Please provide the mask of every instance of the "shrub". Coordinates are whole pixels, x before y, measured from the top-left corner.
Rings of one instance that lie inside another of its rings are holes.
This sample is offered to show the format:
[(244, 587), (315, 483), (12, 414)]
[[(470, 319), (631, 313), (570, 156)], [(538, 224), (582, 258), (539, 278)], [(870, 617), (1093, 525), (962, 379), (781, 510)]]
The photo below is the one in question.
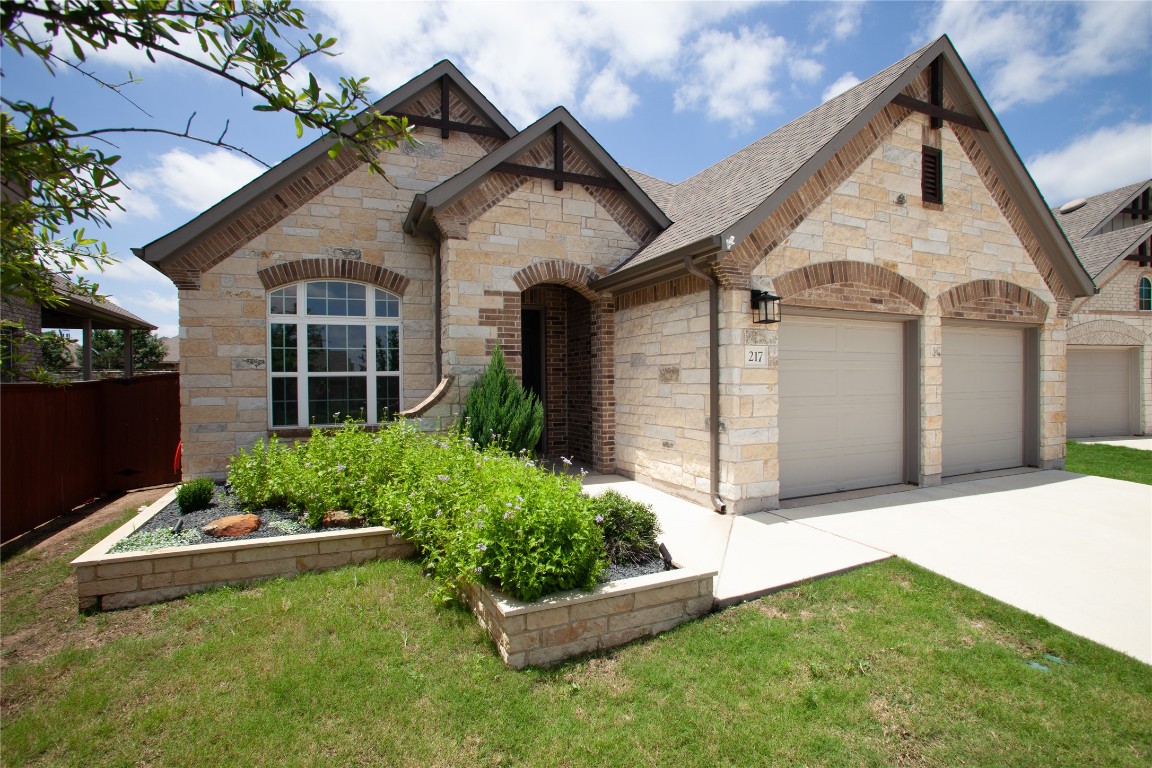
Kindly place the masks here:
[(520, 599), (531, 600), (548, 593), (571, 588), (591, 588), (604, 565), (604, 539), (577, 478), (552, 475), (527, 458), (508, 455), (494, 444), (480, 450), (467, 436), (423, 434), (413, 423), (399, 420), (371, 434), (351, 422), (334, 431), (314, 430), (309, 442), (284, 449), (273, 441), (237, 456), (231, 463), (229, 479), (243, 507), (260, 507), (262, 498), (282, 498), (285, 506), (306, 512), (312, 525), (327, 509), (345, 509), (371, 523), (390, 525), (416, 548), (443, 598), (458, 596), (472, 583), (487, 581)]
[(215, 483), (211, 478), (201, 477), (181, 485), (177, 490), (176, 501), (181, 514), (186, 514), (208, 508), (211, 504), (215, 488)]
[(596, 521), (602, 527), (607, 557), (614, 564), (639, 564), (660, 556), (659, 546), (657, 539), (660, 529), (658, 518), (649, 505), (632, 500), (612, 489), (591, 499), (591, 509)]
[(488, 366), (481, 378), (470, 388), (461, 417), (459, 432), (468, 434), (479, 447), (483, 448), (492, 442), (498, 443), (511, 453), (534, 450), (543, 430), (543, 408), (536, 396), (525, 389), (506, 369), (502, 351), (498, 345), (493, 352)]

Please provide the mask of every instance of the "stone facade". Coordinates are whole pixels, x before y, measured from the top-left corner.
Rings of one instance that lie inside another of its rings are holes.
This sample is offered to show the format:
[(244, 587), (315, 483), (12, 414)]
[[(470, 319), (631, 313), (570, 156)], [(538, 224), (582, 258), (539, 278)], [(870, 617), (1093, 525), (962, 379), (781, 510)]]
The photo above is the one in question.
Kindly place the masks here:
[(1152, 434), (1152, 312), (1139, 310), (1138, 289), (1141, 278), (1146, 277), (1152, 280), (1152, 268), (1140, 266), (1137, 262), (1123, 261), (1107, 270), (1097, 279), (1099, 292), (1096, 296), (1078, 300), (1073, 304), (1068, 331), (1068, 345), (1136, 348), (1139, 362), (1135, 373), (1138, 387), (1138, 424), (1134, 425), (1142, 435)]
[(335, 182), (198, 275), (197, 287), (180, 290), (183, 476), (223, 476), (230, 456), (269, 434), (267, 289), (295, 280), (322, 277), (363, 281), (401, 296), (402, 345), (402, 408), (416, 405), (436, 387), (433, 332), (435, 242), (403, 233), (403, 218), (414, 193), (428, 190), (472, 163), (487, 151), (469, 136), (456, 133), (444, 141), (437, 130), (418, 129), (421, 146), (394, 151), (381, 156), (385, 174), (374, 174), (358, 164)]
[[(776, 507), (779, 491), (779, 346), (775, 327), (754, 325), (749, 314), (749, 287), (768, 289), (784, 297), (786, 324), (789, 307), (864, 313), (916, 322), (919, 342), (919, 446), (905, 446), (918, 452), (919, 474), (910, 479), (923, 485), (939, 483), (942, 470), (943, 421), (942, 326), (960, 319), (1036, 329), (1039, 339), (1041, 436), (1038, 451), (1040, 466), (1059, 467), (1063, 465), (1065, 404), (1065, 322), (1056, 296), (1037, 264), (1005, 212), (985, 183), (975, 145), (962, 143), (947, 125), (935, 133), (944, 158), (944, 206), (920, 202), (921, 147), (929, 130), (928, 117), (889, 107), (861, 135), (877, 137), (870, 142), (853, 140), (826, 165), (847, 171), (814, 175), (813, 190), (797, 196), (800, 206), (770, 217), (714, 269), (721, 281), (721, 495), (734, 512)], [(618, 298), (616, 359), (618, 467), (627, 474), (648, 478), (701, 502), (706, 501), (709, 456), (706, 413), (708, 309), (704, 281), (697, 281), (688, 295), (677, 295), (671, 283)], [(762, 346), (769, 352), (764, 367), (746, 367), (742, 356), (746, 345)], [(820, 198), (814, 192), (820, 183), (837, 185)]]

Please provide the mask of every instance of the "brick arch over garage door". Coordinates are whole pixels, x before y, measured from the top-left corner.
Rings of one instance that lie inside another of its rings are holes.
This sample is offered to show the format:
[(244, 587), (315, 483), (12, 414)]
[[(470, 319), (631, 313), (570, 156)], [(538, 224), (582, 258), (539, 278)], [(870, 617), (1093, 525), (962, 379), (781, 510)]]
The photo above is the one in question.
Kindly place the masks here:
[(1003, 280), (976, 280), (954, 287), (939, 296), (940, 313), (942, 317), (948, 318), (1024, 322), (1042, 324), (1046, 321), (1049, 305), (1035, 294), (1023, 287)]
[(1146, 344), (1150, 341), (1146, 334), (1122, 322), (1111, 320), (1095, 320), (1078, 324), (1069, 328), (1067, 334), (1067, 344), (1074, 345), (1127, 346), (1132, 345), (1141, 346)]
[(319, 258), (321, 259), (304, 259), (285, 262), (259, 270), (258, 275), (266, 290), (272, 290), (279, 287), (304, 280), (327, 279), (342, 279), (368, 283), (402, 296), (410, 282), (409, 278), (382, 267), (363, 262), (343, 259)]
[(896, 272), (876, 265), (851, 261), (820, 263), (798, 268), (776, 278), (774, 282), (775, 291), (789, 304), (811, 307), (850, 310), (877, 311), (916, 315), (922, 314), (927, 301), (927, 295), (923, 290)]

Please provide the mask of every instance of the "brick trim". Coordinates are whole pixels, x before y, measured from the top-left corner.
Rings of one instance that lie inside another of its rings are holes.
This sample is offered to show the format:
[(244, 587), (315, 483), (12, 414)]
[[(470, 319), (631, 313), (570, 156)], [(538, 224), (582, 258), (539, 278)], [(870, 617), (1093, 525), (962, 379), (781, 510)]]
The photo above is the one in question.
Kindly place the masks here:
[(534, 286), (546, 283), (558, 284), (571, 288), (590, 301), (596, 301), (600, 295), (587, 286), (596, 275), (589, 268), (566, 261), (549, 260), (535, 263), (516, 272), (513, 276), (514, 281), (522, 292)]
[(792, 270), (774, 279), (774, 290), (789, 304), (850, 310), (895, 312), (903, 314), (922, 314), (927, 302), (927, 294), (912, 282), (893, 271), (876, 265), (851, 261), (839, 261), (814, 264)]
[(1036, 323), (1042, 324), (1046, 321), (1049, 309), (1048, 304), (1030, 291), (1018, 285), (1002, 280), (977, 280), (953, 287), (938, 297), (941, 317)]
[(1068, 317), (1071, 311), (1072, 299), (1071, 293), (1060, 278), (1054, 266), (1030, 228), (1024, 215), (993, 168), (991, 162), (979, 147), (974, 130), (953, 123), (950, 127), (996, 204), (1039, 271), (1046, 284), (1057, 300), (1057, 316), (1063, 318)]
[(343, 279), (369, 283), (402, 297), (410, 282), (409, 278), (385, 268), (360, 261), (330, 258), (302, 259), (285, 262), (261, 269), (257, 273), (266, 290), (271, 290), (289, 284), (312, 279)]
[[(837, 188), (850, 177), (883, 141), (911, 112), (906, 108), (889, 104), (802, 184), (800, 188), (785, 200), (732, 251), (713, 267), (723, 289), (737, 290), (750, 288), (750, 276), (759, 264), (773, 251)], [(914, 82), (905, 91), (916, 87)]]
[(1122, 322), (1113, 320), (1091, 320), (1070, 327), (1067, 332), (1067, 345), (1132, 345), (1141, 346), (1152, 343), (1152, 338), (1138, 330)]
[(652, 303), (685, 296), (707, 290), (709, 284), (704, 280), (693, 275), (689, 275), (662, 282), (655, 285), (627, 292), (617, 297), (616, 306), (617, 310), (625, 310)]

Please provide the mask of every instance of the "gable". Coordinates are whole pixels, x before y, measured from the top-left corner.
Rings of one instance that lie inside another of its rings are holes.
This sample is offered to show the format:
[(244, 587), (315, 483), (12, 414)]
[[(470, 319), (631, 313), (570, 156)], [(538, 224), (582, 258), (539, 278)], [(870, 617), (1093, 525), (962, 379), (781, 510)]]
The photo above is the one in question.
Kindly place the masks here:
[[(751, 259), (732, 260), (733, 249), (757, 249), (762, 257), (776, 242), (745, 243), (767, 220), (778, 219), (777, 232), (794, 228), (821, 195), (812, 193), (832, 187), (831, 177), (840, 177), (851, 168), (836, 159), (845, 151), (877, 141), (875, 121), (885, 124), (917, 111), (931, 115), (932, 123), (952, 125), (970, 157), (979, 154), (986, 160), (982, 173), (1002, 210), (1043, 269), (1054, 292), (1065, 297), (1089, 295), (1093, 284), (1044, 204), (1038, 190), (949, 40), (945, 36), (726, 160), (675, 187), (671, 214), (677, 223), (609, 277), (596, 281), (600, 290), (624, 290), (656, 280), (679, 277), (685, 256), (715, 262), (721, 279), (737, 286)], [(935, 64), (941, 74), (938, 91), (932, 88), (928, 74)]]
[(468, 225), (530, 180), (540, 179), (560, 192), (568, 183), (582, 187), (639, 246), (649, 242), (671, 222), (636, 182), (591, 136), (564, 108), (557, 108), (525, 130), (501, 148), (425, 194), (416, 197), (405, 221), (405, 232), (421, 232), (437, 238), (466, 238)]
[[(355, 152), (346, 150), (331, 158), (328, 153), (335, 140), (326, 135), (280, 163), (188, 223), (144, 247), (133, 249), (135, 254), (168, 276), (179, 289), (197, 289), (201, 275), (312, 199), (345, 179), (351, 172), (366, 166)], [(516, 130), (482, 94), (449, 62), (443, 61), (374, 104), (370, 109), (407, 117), (428, 142), (446, 141), (454, 137), (467, 136), (487, 154), (508, 140)], [(403, 146), (394, 152), (407, 151)]]

